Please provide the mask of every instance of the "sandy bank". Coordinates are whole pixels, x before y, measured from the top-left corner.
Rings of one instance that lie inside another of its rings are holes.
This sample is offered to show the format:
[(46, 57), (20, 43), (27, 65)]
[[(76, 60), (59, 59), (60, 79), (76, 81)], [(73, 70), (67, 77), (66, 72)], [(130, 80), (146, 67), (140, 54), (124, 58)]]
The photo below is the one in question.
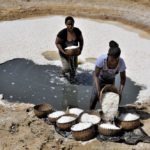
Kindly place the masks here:
[(148, 0), (126, 0), (128, 1), (122, 0), (92, 0), (94, 1), (86, 0), (80, 0), (80, 3), (75, 0), (70, 1), (68, 0), (63, 0), (65, 1), (58, 0), (54, 2), (53, 0), (45, 0), (41, 1), (33, 0), (16, 0), (12, 1), (10, 0), (4, 1), (6, 0), (0, 0), (1, 5), (0, 6), (0, 20), (10, 20), (28, 17), (34, 16), (45, 15), (73, 15), (73, 16), (90, 18), (99, 19), (110, 20), (119, 21), (126, 24), (139, 28), (150, 33), (150, 4)]

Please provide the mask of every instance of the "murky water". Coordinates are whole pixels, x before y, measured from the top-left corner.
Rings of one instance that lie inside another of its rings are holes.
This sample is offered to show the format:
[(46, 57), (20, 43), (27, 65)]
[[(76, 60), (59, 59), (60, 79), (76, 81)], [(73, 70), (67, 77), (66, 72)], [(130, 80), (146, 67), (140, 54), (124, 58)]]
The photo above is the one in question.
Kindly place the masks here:
[[(1, 22), (0, 25), (0, 50), (1, 54), (0, 63), (0, 93), (4, 94), (4, 98), (10, 101), (16, 101), (34, 103), (36, 104), (45, 102), (50, 103), (57, 109), (65, 109), (69, 105), (77, 106), (88, 110), (92, 88), (92, 72), (94, 68), (95, 59), (102, 53), (107, 53), (108, 47), (108, 42), (111, 40), (115, 40), (119, 43), (122, 50), (121, 56), (124, 58), (127, 66), (127, 80), (122, 99), (122, 104), (132, 103), (138, 99), (142, 100), (150, 97), (149, 91), (150, 89), (149, 71), (143, 74), (143, 70), (148, 70), (149, 66), (149, 39), (144, 39), (138, 36), (138, 34), (112, 24), (85, 19), (75, 18), (75, 25), (81, 29), (84, 37), (85, 42), (82, 56), (85, 60), (83, 65), (79, 66), (77, 76), (77, 84), (70, 84), (67, 79), (59, 77), (60, 61), (56, 62), (56, 66), (51, 64), (55, 63), (51, 60), (57, 60), (58, 58), (57, 50), (54, 42), (58, 31), (65, 27), (64, 24), (64, 16), (51, 16), (47, 17), (30, 19)], [(119, 86), (119, 76), (117, 76), (116, 82), (116, 86)]]
[[(38, 65), (29, 60), (23, 59), (14, 59), (0, 65), (0, 93), (4, 93), (4, 99), (7, 99), (12, 102), (16, 101), (23, 102), (38, 104), (39, 103), (44, 103), (44, 102), (52, 104), (56, 109), (66, 109), (68, 105), (81, 108), (88, 109), (89, 107), (90, 100), (92, 88), (92, 70), (87, 70), (79, 69), (76, 78), (77, 80), (75, 84), (70, 84), (70, 82), (65, 78), (60, 77), (60, 67), (52, 65)], [(131, 103), (136, 100), (136, 97), (141, 87), (136, 86), (128, 79), (127, 83), (127, 87), (125, 91), (124, 99), (122, 100), (122, 104), (127, 103)], [(129, 90), (133, 90), (131, 94), (128, 94)]]

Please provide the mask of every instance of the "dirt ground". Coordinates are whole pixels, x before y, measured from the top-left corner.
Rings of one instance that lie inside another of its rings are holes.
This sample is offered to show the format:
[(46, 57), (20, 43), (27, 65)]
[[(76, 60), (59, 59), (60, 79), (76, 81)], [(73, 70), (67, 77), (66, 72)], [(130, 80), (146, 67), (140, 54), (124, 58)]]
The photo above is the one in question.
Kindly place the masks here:
[(150, 0), (62, 0), (54, 0), (56, 1), (50, 0), (0, 0), (0, 20), (10, 20), (28, 17), (34, 16), (49, 15), (71, 15), (81, 17), (100, 19), (109, 20), (119, 21), (126, 24), (139, 28), (146, 31), (150, 34)]
[[(110, 20), (118, 21), (132, 26), (143, 30), (150, 34), (150, 0), (62, 0), (25, 0), (0, 0), (0, 21), (11, 20), (30, 17), (36, 16), (51, 15), (71, 15), (79, 17), (99, 19)], [(121, 143), (106, 142), (102, 142), (95, 140), (85, 143), (78, 142), (74, 140), (64, 138), (56, 132), (53, 126), (46, 124), (43, 120), (39, 119), (35, 116), (33, 111), (31, 107), (32, 105), (23, 104), (18, 104), (7, 107), (0, 104), (0, 150), (60, 150), (58, 149), (67, 150), (102, 150), (106, 149), (113, 150), (122, 150), (126, 149), (131, 150), (149, 150), (150, 144), (146, 143), (139, 143), (136, 145), (129, 145)], [(135, 107), (140, 110), (142, 109), (143, 113), (141, 115), (142, 118), (141, 121), (144, 124), (143, 128), (148, 135), (150, 135), (150, 106), (146, 104), (140, 105)]]

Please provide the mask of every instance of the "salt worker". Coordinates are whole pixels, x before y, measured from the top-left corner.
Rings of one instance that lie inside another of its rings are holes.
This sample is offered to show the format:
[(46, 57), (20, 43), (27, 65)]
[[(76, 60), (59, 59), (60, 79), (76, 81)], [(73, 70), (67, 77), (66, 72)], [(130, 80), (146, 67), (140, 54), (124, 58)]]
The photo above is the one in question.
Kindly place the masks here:
[[(114, 85), (115, 83), (115, 77), (119, 72), (120, 74), (120, 79), (119, 94), (121, 98), (122, 92), (123, 90), (125, 85), (126, 79), (126, 66), (123, 58), (120, 57), (121, 51), (118, 43), (114, 41), (110, 41), (109, 43), (109, 47), (108, 54), (104, 54), (98, 57), (96, 61), (95, 69), (93, 73), (94, 84), (92, 93), (90, 103), (90, 109), (95, 109), (97, 102), (98, 101), (100, 96), (100, 92), (103, 87), (108, 84)], [(101, 102), (100, 103), (101, 105)]]
[[(65, 73), (69, 73), (69, 75), (70, 81), (74, 81), (75, 78), (74, 78), (76, 74), (76, 70), (78, 66), (78, 57), (81, 53), (83, 48), (83, 44), (84, 42), (81, 30), (79, 28), (75, 27), (74, 26), (74, 22), (75, 24), (74, 18), (72, 16), (68, 16), (65, 18), (65, 22), (66, 28), (62, 29), (57, 35), (55, 43), (59, 51), (60, 59), (61, 57), (62, 67), (62, 72), (61, 72), (64, 77), (67, 74)], [(65, 48), (70, 46), (79, 46), (73, 54), (71, 51), (66, 51)]]

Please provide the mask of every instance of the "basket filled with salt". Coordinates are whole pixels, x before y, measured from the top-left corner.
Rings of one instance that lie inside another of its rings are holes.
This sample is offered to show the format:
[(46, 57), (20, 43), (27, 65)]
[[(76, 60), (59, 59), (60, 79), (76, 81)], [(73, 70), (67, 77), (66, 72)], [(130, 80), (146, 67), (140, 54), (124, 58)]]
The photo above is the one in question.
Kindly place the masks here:
[(140, 117), (136, 114), (128, 113), (124, 113), (122, 114), (118, 117), (116, 121), (117, 125), (121, 127), (122, 129), (127, 130), (131, 130), (136, 128), (140, 126)]
[(73, 114), (79, 116), (82, 112), (83, 114), (84, 110), (79, 108), (71, 108), (68, 110), (68, 114)]
[(93, 125), (91, 124), (93, 123), (83, 123), (79, 122), (81, 123), (76, 124), (71, 127), (72, 135), (76, 140), (80, 141), (84, 141), (92, 139), (95, 135), (95, 129)]
[(57, 127), (61, 130), (68, 131), (70, 131), (71, 126), (77, 123), (77, 117), (78, 119), (77, 115), (71, 114), (66, 114), (57, 119), (56, 123)]
[(119, 93), (116, 87), (112, 85), (107, 85), (101, 90), (100, 94), (100, 98), (103, 115), (102, 113), (102, 120), (105, 122), (113, 121), (114, 119), (118, 114), (118, 109), (120, 98)]
[(69, 52), (70, 55), (75, 56), (73, 55), (78, 55), (79, 53), (79, 49), (80, 51), (79, 46), (76, 46), (72, 45), (74, 46), (69, 46), (65, 48), (65, 51)]
[(100, 134), (107, 136), (113, 136), (117, 135), (121, 132), (121, 128), (120, 128), (113, 124), (107, 123), (102, 123), (104, 124), (100, 124), (98, 127), (98, 130)]
[(66, 114), (65, 113), (64, 111), (56, 111), (54, 112), (49, 114), (48, 117), (49, 121), (54, 124), (55, 122), (56, 124), (56, 120), (60, 117)]

